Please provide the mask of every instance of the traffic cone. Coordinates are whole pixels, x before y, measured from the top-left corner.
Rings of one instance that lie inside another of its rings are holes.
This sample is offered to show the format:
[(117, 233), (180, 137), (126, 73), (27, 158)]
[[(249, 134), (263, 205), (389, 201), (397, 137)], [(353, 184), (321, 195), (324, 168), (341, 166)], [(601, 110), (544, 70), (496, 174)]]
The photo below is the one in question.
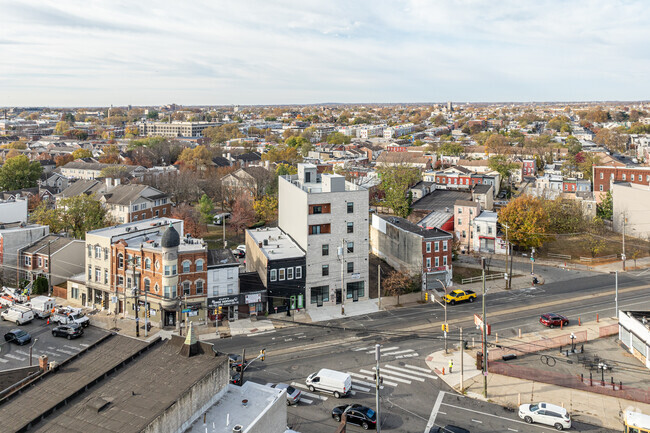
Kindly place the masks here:
[(50, 323), (50, 319), (48, 316), (47, 321), (47, 323), (45, 324), (49, 325)]

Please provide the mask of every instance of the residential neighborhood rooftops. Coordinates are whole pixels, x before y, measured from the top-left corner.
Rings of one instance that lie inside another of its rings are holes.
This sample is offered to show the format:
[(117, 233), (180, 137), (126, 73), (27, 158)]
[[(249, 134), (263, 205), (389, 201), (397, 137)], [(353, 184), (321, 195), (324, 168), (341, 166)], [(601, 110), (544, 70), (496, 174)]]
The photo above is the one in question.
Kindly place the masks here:
[(440, 210), (444, 211), (448, 208), (453, 210), (453, 206), (457, 200), (471, 200), (471, 193), (467, 191), (448, 190), (436, 189), (419, 200), (412, 204), (413, 209), (426, 210)]
[(222, 249), (209, 249), (207, 252), (207, 268), (216, 268), (224, 266), (239, 266), (239, 260), (234, 257), (232, 250), (226, 248)]
[(450, 237), (451, 234), (438, 228), (426, 228), (415, 224), (403, 218), (390, 215), (385, 215), (381, 214), (376, 216), (386, 221), (386, 223), (398, 228), (418, 235), (426, 239), (444, 237)]

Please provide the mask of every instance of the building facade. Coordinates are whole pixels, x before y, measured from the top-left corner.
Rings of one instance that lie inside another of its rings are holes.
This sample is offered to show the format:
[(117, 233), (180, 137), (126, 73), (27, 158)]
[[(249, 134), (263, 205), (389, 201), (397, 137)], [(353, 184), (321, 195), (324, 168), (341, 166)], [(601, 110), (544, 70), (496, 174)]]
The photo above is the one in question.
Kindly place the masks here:
[(219, 125), (219, 123), (207, 122), (173, 122), (169, 123), (165, 122), (140, 122), (138, 125), (138, 129), (139, 135), (144, 136), (184, 137), (201, 137), (203, 130), (209, 127), (215, 127)]
[(593, 176), (594, 192), (597, 193), (610, 191), (610, 182), (628, 182), (639, 185), (650, 185), (650, 167), (644, 167), (640, 166), (628, 167), (600, 166), (593, 166)]
[(346, 181), (343, 176), (331, 174), (318, 174), (316, 164), (298, 164), (298, 175), (280, 176), (279, 181), (279, 228), (290, 236), (306, 254), (305, 297), (305, 308), (342, 304), (368, 298), (368, 282), (369, 232), (368, 228), (369, 196), (366, 189)]
[(480, 202), (463, 200), (457, 200), (454, 206), (454, 228), (456, 239), (458, 239), (460, 252), (465, 253), (472, 251), (473, 237), (474, 233), (472, 228), (474, 219), (481, 213), (481, 207)]

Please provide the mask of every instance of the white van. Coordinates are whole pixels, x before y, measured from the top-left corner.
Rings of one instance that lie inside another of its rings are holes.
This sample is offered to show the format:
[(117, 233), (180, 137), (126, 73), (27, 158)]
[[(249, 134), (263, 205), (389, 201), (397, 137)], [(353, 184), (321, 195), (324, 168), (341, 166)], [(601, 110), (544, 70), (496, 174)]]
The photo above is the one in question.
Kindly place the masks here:
[(28, 304), (25, 305), (29, 306), (33, 310), (35, 315), (39, 318), (44, 319), (50, 316), (53, 308), (55, 308), (55, 299), (45, 296), (37, 296), (32, 298)]
[(571, 427), (571, 419), (566, 409), (562, 407), (547, 403), (542, 402), (535, 404), (524, 404), (519, 407), (519, 417), (529, 424), (534, 422), (552, 426), (557, 430), (561, 430)]
[(0, 315), (0, 319), (9, 321), (17, 323), (15, 325), (21, 325), (32, 321), (35, 316), (33, 311), (29, 307), (17, 305), (15, 305), (1, 312)]
[(349, 374), (327, 369), (321, 369), (319, 372), (311, 374), (306, 380), (306, 384), (311, 392), (317, 391), (315, 390), (330, 392), (337, 398), (348, 395), (351, 389), (351, 377)]

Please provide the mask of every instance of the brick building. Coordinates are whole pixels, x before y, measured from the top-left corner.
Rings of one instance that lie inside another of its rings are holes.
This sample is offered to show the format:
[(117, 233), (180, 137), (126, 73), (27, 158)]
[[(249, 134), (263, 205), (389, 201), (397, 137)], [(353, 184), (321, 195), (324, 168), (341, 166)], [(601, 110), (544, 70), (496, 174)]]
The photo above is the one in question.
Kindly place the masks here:
[(627, 166), (623, 167), (607, 166), (593, 166), (593, 173), (594, 193), (603, 193), (610, 190), (610, 182), (628, 182), (639, 185), (650, 185), (650, 167), (635, 166), (633, 167)]

